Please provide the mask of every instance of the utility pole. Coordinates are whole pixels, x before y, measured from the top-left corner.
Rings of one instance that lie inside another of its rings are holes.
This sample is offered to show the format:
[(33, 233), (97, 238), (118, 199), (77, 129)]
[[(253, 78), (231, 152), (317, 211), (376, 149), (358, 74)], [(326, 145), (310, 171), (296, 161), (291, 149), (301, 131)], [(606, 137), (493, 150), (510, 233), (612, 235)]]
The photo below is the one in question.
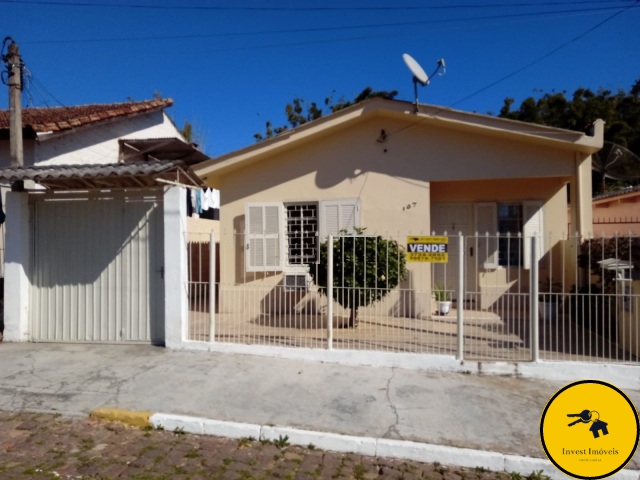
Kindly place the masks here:
[[(24, 164), (23, 152), (22, 119), (21, 97), (22, 91), (22, 72), (23, 66), (19, 51), (19, 47), (11, 37), (6, 37), (3, 42), (12, 41), (8, 46), (7, 54), (3, 56), (3, 60), (6, 62), (8, 75), (7, 84), (9, 88), (10, 126), (10, 158), (12, 167), (22, 167)], [(12, 186), (12, 190), (23, 190), (23, 182), (15, 182)]]

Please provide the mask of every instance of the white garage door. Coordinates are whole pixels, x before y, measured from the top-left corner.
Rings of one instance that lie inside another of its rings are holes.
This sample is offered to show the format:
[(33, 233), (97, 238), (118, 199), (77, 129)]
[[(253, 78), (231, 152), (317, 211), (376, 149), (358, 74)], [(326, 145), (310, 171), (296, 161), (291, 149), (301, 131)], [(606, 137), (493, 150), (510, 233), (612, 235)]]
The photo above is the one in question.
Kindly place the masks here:
[(31, 338), (36, 341), (81, 342), (125, 342), (164, 343), (163, 222), (161, 197), (155, 195), (150, 197), (92, 198), (36, 201), (34, 205), (34, 261), (32, 268), (30, 323)]

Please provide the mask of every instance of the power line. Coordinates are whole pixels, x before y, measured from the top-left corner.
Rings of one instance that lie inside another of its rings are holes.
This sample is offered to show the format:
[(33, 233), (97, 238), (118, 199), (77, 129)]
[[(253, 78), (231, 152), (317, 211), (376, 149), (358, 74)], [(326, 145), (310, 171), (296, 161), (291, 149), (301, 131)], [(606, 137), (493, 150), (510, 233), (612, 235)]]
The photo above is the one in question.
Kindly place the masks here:
[[(579, 35), (554, 48), (545, 54), (519, 68), (472, 93), (449, 105), (440, 109), (429, 117), (436, 117), (441, 113), (456, 106), (465, 101), (470, 99), (504, 81), (517, 75), (548, 58), (569, 45), (578, 41), (612, 20), (618, 16), (624, 13), (640, 4), (640, 0), (634, 0), (634, 3), (620, 10), (606, 18)], [(388, 136), (393, 135), (412, 127), (422, 122), (424, 120), (419, 120), (388, 134)]]
[(559, 51), (583, 38), (620, 15), (639, 4), (640, 4), (640, 0), (635, 0), (633, 4), (611, 15), (579, 35), (556, 47), (540, 57), (532, 61), (520, 68), (504, 76), (488, 85), (450, 105), (451, 108), (481, 93), (506, 80), (524, 71), (541, 62)]
[[(45, 44), (121, 42), (160, 40), (170, 40), (248, 36), (298, 33), (331, 32), (349, 30), (358, 30), (380, 28), (401, 27), (462, 22), (468, 23), (489, 20), (500, 20), (524, 18), (549, 18), (549, 16), (564, 16), (568, 14), (579, 15), (594, 13), (601, 13), (621, 8), (608, 6), (590, 9), (568, 10), (560, 10), (549, 12), (534, 12), (514, 14), (479, 16), (449, 19), (442, 19), (419, 21), (340, 26), (311, 28), (301, 28), (281, 30), (270, 30), (222, 33), (175, 35), (164, 35), (137, 37), (100, 38), (26, 41), (22, 44)], [(633, 3), (625, 9), (636, 8)], [(4, 1), (18, 1), (16, 0), (0, 0), (0, 4)]]
[(34, 91), (38, 94), (42, 102), (48, 107), (50, 106), (47, 98), (51, 99), (56, 104), (61, 107), (67, 107), (59, 100), (35, 77), (29, 71), (30, 87), (30, 92), (33, 96)]
[[(407, 11), (430, 10), (453, 10), (463, 8), (490, 8), (546, 6), (582, 5), (609, 3), (598, 0), (563, 1), (557, 2), (550, 1), (544, 2), (525, 2), (515, 3), (509, 2), (452, 4), (436, 6), (385, 6), (381, 7), (365, 6), (329, 7), (325, 6), (303, 7), (284, 7), (262, 6), (258, 7), (238, 6), (200, 6), (178, 5), (151, 5), (145, 4), (97, 2), (98, 3), (63, 1), (28, 0), (0, 0), (1, 3), (69, 7), (111, 8), (157, 10), (210, 11), (274, 11), (278, 12), (287, 11), (307, 11), (311, 12), (324, 11)], [(634, 0), (617, 0), (618, 3), (630, 3)]]

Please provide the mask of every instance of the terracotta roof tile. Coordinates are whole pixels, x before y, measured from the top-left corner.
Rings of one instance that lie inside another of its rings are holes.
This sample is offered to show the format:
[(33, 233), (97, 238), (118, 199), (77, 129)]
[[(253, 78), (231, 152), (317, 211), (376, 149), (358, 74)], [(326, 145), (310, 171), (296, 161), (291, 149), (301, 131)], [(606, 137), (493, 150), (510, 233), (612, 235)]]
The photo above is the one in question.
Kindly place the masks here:
[[(79, 106), (43, 108), (23, 108), (23, 127), (29, 127), (36, 132), (54, 132), (73, 128), (111, 118), (130, 116), (171, 106), (173, 103), (173, 99), (155, 99), (144, 101), (109, 104), (98, 104)], [(0, 110), (0, 130), (9, 130), (9, 110)]]

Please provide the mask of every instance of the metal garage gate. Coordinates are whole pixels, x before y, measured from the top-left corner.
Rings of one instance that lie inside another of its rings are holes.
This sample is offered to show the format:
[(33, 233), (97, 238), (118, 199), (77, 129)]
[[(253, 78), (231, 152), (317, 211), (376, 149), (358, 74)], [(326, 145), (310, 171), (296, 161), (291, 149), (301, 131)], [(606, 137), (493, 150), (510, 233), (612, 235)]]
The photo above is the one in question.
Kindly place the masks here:
[(30, 325), (31, 339), (36, 341), (75, 342), (138, 342), (163, 344), (164, 340), (163, 221), (162, 196), (154, 195), (146, 197), (93, 197), (57, 199), (38, 199), (33, 203), (34, 260), (32, 266)]

